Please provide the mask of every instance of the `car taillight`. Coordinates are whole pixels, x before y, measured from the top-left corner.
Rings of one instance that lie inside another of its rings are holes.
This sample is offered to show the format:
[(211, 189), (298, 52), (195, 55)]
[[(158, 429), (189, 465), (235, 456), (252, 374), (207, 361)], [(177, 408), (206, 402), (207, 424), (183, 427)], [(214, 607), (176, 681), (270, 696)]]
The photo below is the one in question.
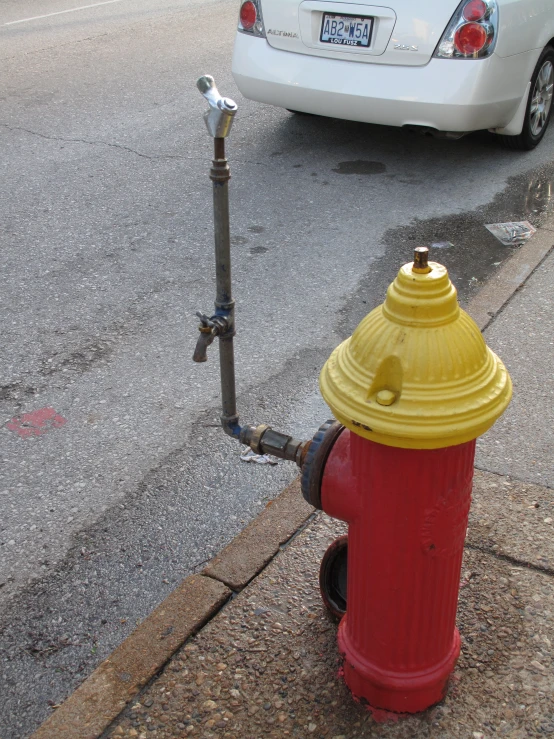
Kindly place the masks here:
[(244, 30), (251, 30), (253, 27), (257, 19), (257, 14), (256, 7), (252, 1), (253, 0), (248, 0), (243, 3), (240, 9), (240, 22)]
[(466, 23), (458, 28), (454, 35), (454, 45), (457, 51), (465, 56), (473, 55), (481, 51), (487, 42), (487, 33), (484, 27), (478, 23)]
[(463, 0), (456, 11), (445, 31), (434, 53), (434, 57), (456, 59), (478, 59), (490, 56), (493, 52), (498, 30), (498, 8), (496, 0)]
[(463, 7), (463, 16), (466, 21), (481, 21), (485, 16), (487, 12), (487, 7), (486, 3), (482, 0), (471, 0)]
[(260, 37), (266, 37), (261, 11), (260, 0), (244, 0), (241, 4), (239, 16), (238, 31)]

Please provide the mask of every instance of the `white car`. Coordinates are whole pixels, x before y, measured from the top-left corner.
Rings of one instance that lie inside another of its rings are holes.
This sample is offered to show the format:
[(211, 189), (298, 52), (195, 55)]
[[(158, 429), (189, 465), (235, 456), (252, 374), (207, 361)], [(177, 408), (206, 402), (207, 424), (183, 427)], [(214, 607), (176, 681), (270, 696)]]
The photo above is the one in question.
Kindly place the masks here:
[(377, 124), (413, 127), (454, 136), (486, 128), (500, 135), (507, 147), (532, 150), (543, 137), (550, 119), (554, 78), (554, 0), (445, 0), (391, 0), (389, 6), (331, 0), (246, 0), (241, 3), (232, 69), (238, 88), (246, 98), (300, 112)]

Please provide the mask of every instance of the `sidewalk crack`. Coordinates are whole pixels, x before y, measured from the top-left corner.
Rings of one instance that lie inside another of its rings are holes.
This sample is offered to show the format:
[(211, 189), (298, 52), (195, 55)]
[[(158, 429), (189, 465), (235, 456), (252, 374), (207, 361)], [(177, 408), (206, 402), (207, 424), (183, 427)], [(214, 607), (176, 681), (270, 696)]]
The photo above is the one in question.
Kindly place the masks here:
[(553, 489), (548, 483), (535, 481), (514, 475), (513, 473), (507, 474), (501, 473), (481, 465), (475, 464), (475, 469), (486, 474), (495, 475), (496, 477), (505, 479), (511, 482), (527, 485), (532, 485), (549, 491)]
[(542, 565), (534, 564), (510, 555), (496, 552), (492, 549), (488, 547), (470, 543), (466, 543), (465, 548), (474, 551), (478, 551), (491, 556), (501, 561), (503, 561), (513, 565), (536, 571), (549, 576), (554, 577), (554, 569)]

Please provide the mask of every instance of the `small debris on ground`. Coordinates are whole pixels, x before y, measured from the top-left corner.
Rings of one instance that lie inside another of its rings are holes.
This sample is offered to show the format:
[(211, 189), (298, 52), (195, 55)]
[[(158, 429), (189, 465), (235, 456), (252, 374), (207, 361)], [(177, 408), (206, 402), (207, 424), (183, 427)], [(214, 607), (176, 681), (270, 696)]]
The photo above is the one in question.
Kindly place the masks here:
[(520, 222), (511, 222), (491, 224), (485, 224), (485, 226), (504, 246), (517, 246), (522, 244), (529, 240), (536, 230), (528, 221), (522, 221)]
[(247, 451), (240, 455), (240, 459), (245, 462), (253, 462), (259, 464), (263, 464), (278, 465), (278, 458), (268, 454), (261, 455), (255, 453), (252, 449), (248, 449)]

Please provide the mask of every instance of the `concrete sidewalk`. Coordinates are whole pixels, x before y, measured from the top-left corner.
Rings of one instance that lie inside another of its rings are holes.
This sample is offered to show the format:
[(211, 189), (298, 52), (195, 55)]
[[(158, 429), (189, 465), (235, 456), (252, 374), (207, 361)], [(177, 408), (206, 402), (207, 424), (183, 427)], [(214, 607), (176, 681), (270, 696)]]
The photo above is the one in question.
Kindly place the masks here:
[[(321, 513), (257, 578), (173, 658), (162, 674), (126, 711), (107, 737), (170, 738), (187, 737), (251, 739), (312, 736), (327, 739), (354, 739), (367, 736), (461, 738), (501, 736), (517, 739), (554, 734), (554, 703), (551, 664), (554, 633), (551, 616), (554, 612), (554, 574), (532, 569), (493, 552), (487, 521), (480, 523), (490, 496), (499, 504), (507, 496), (512, 501), (514, 524), (508, 534), (517, 538), (522, 521), (534, 524), (539, 509), (527, 507), (538, 497), (536, 488), (525, 488), (493, 475), (477, 474), (476, 511), (471, 518), (476, 532), (471, 534), (465, 557), (458, 621), (463, 638), (463, 650), (445, 702), (419, 715), (396, 718), (370, 711), (353, 701), (339, 674), (340, 665), (335, 640), (336, 626), (324, 612), (317, 586), (319, 561), (329, 543), (346, 529)], [(554, 546), (549, 540), (545, 552), (552, 558)]]
[[(119, 659), (113, 658), (87, 690), (86, 683), (34, 735), (37, 739), (107, 737), (170, 739), (185, 737), (252, 739), (271, 737), (319, 737), (323, 739), (356, 739), (367, 736), (481, 739), (497, 736), (513, 739), (554, 735), (554, 680), (552, 673), (554, 650), (554, 454), (554, 295), (554, 253), (550, 253), (485, 330), (486, 341), (504, 360), (514, 380), (514, 400), (505, 415), (478, 444), (477, 466), (460, 593), (458, 624), (462, 637), (462, 651), (445, 701), (417, 716), (394, 716), (368, 710), (353, 700), (340, 677), (335, 624), (327, 615), (318, 592), (318, 568), (326, 547), (347, 528), (321, 513), (313, 515), (294, 488), (266, 510), (266, 528), (235, 542), (209, 565), (200, 579), (213, 587), (213, 618), (177, 651), (170, 647), (160, 665), (174, 652), (161, 673), (140, 692), (103, 734), (92, 719), (84, 722), (82, 730), (67, 717), (72, 713), (98, 711), (107, 672)], [(300, 531), (273, 556), (285, 534), (274, 531), (282, 510), (296, 510), (289, 523)], [(257, 547), (264, 551), (258, 570), (272, 560), (253, 580), (239, 553)], [(172, 639), (173, 626), (167, 627), (145, 647), (155, 652), (166, 637)], [(124, 671), (116, 674), (120, 685), (135, 679)], [(133, 694), (132, 687), (119, 699), (122, 708)], [(163, 604), (155, 613), (159, 623), (163, 624)], [(182, 597), (181, 610), (190, 606)]]
[(322, 606), (317, 585), (319, 562), (329, 542), (346, 531), (345, 526), (320, 513), (262, 574), (177, 653), (160, 677), (130, 706), (108, 736), (169, 738), (186, 736), (251, 738), (268, 737), (460, 737), (503, 736), (513, 738), (554, 735), (554, 678), (551, 671), (554, 652), (554, 493), (546, 487), (519, 482), (516, 478), (554, 486), (554, 380), (554, 255), (548, 257), (485, 332), (486, 340), (507, 364), (515, 384), (514, 401), (503, 419), (479, 442), (478, 465), (503, 475), (477, 471), (463, 572), (458, 621), (464, 647), (446, 701), (418, 716), (399, 718), (395, 724), (355, 703), (338, 675), (340, 665), (335, 640), (336, 629)]

